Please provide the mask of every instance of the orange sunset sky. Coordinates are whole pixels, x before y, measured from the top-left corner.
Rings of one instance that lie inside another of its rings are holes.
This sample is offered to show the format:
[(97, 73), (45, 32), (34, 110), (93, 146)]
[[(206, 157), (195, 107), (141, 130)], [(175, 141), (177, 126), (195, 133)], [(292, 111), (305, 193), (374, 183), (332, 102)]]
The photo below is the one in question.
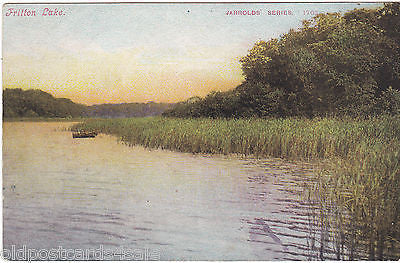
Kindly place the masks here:
[[(204, 96), (212, 90), (224, 91), (234, 88), (243, 81), (239, 60), (252, 46), (257, 40), (278, 37), (290, 29), (301, 26), (301, 21), (312, 17), (304, 11), (311, 10), (322, 12), (344, 11), (359, 7), (369, 7), (378, 5), (373, 3), (358, 5), (354, 3), (305, 4), (288, 3), (284, 4), (63, 4), (8, 4), (3, 6), (3, 88), (37, 88), (50, 93), (57, 97), (67, 97), (75, 102), (87, 104), (137, 102), (178, 102), (194, 96)], [(260, 10), (261, 16), (237, 16), (227, 15), (228, 10)], [(293, 16), (268, 16), (268, 10), (292, 10)], [(62, 15), (52, 16), (42, 16), (44, 8), (63, 10)], [(29, 10), (36, 16), (17, 16), (11, 10)]]

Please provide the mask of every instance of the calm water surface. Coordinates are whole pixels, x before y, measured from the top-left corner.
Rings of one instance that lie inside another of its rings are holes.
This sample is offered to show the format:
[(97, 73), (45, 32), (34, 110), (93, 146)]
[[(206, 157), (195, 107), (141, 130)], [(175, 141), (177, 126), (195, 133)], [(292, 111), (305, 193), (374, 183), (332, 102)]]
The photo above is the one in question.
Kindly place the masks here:
[(70, 132), (64, 130), (72, 123), (5, 122), (3, 126), (3, 189), (4, 247), (53, 248), (97, 248), (101, 245), (108, 249), (128, 248), (158, 250), (162, 260), (305, 260), (315, 258), (316, 254), (310, 250), (311, 236), (308, 206), (300, 200), (297, 192), (301, 190), (297, 182), (306, 180), (312, 172), (309, 165), (298, 165), (278, 160), (261, 160), (237, 158), (224, 156), (207, 156), (131, 147), (118, 143), (116, 138), (104, 135), (100, 135), (93, 139), (73, 139)]

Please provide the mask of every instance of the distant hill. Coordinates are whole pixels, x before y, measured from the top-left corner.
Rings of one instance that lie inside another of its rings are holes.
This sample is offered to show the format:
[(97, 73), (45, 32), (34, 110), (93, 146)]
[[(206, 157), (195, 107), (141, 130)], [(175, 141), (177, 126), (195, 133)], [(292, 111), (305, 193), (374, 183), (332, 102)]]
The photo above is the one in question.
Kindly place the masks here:
[(152, 116), (161, 115), (165, 111), (172, 108), (175, 104), (165, 103), (161, 103), (149, 102), (147, 103), (132, 103), (110, 104), (104, 104), (89, 106), (86, 110), (84, 114), (85, 116), (90, 117), (113, 118), (141, 117), (148, 116)]
[(62, 118), (69, 117), (86, 117), (109, 118), (139, 117), (160, 115), (166, 110), (172, 108), (175, 104), (165, 103), (157, 103), (153, 102), (143, 103), (102, 104), (98, 105), (88, 106), (81, 104), (77, 104), (66, 98), (57, 98), (46, 92), (36, 89), (25, 90), (19, 89), (5, 89), (3, 92), (3, 118), (24, 117), (58, 117)]
[(40, 90), (36, 89), (25, 90), (19, 89), (5, 89), (3, 92), (3, 117), (7, 118), (14, 117), (77, 117), (81, 116), (88, 106), (79, 104), (73, 102), (69, 99), (65, 98), (56, 98), (50, 94)]

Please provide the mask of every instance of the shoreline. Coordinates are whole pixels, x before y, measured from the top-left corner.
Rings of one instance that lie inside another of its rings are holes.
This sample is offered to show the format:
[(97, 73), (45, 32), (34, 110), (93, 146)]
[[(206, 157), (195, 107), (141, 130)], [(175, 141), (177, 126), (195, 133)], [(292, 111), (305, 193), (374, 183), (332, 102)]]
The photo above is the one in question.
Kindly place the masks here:
[(350, 151), (355, 151), (359, 144), (366, 143), (371, 146), (375, 143), (386, 144), (395, 140), (400, 140), (400, 135), (396, 138), (390, 138), (400, 131), (400, 117), (381, 117), (365, 120), (325, 118), (305, 119), (296, 118), (262, 119), (257, 118), (249, 119), (228, 119), (149, 117), (138, 117), (136, 118), (96, 119), (95, 118), (79, 119), (79, 123), (72, 126), (70, 130), (94, 131), (115, 136), (128, 145), (140, 145), (150, 148), (168, 149), (182, 152), (224, 154), (235, 154), (259, 157), (268, 157), (304, 161), (324, 160), (339, 157), (343, 159), (351, 155)]
[[(392, 209), (400, 206), (400, 159), (400, 117), (381, 116), (363, 120), (347, 118), (285, 119), (210, 119), (206, 118), (192, 119), (157, 117), (122, 119), (89, 119), (74, 125), (71, 130), (79, 129), (98, 132), (118, 137), (123, 142), (129, 146), (138, 145), (148, 148), (200, 154), (214, 154), (255, 156), (257, 158), (278, 158), (290, 161), (311, 162), (322, 160), (324, 164), (313, 174), (317, 182), (304, 191), (311, 200), (318, 200), (322, 225), (326, 221), (338, 240), (343, 238), (350, 243), (357, 241), (360, 246), (369, 245), (367, 249), (372, 256), (374, 251), (388, 251), (400, 234), (400, 229), (392, 227), (400, 224), (399, 211)], [(357, 234), (352, 230), (358, 228)]]

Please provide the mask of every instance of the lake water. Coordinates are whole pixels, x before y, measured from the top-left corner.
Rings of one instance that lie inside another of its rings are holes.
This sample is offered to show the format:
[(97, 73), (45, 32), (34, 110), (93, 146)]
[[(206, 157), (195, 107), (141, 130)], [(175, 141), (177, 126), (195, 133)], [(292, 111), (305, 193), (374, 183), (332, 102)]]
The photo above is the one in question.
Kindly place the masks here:
[[(310, 248), (317, 233), (310, 219), (309, 205), (301, 201), (299, 183), (309, 179), (312, 173), (311, 165), (289, 163), (278, 159), (268, 160), (222, 156), (197, 155), (160, 150), (151, 150), (140, 147), (130, 147), (118, 142), (115, 137), (100, 135), (93, 139), (73, 139), (71, 133), (65, 130), (72, 123), (42, 122), (4, 122), (3, 127), (3, 212), (4, 224), (3, 239), (5, 248), (22, 248), (49, 249), (61, 247), (67, 249), (92, 249), (103, 248), (112, 251), (127, 249), (147, 253), (147, 257), (137, 259), (186, 260), (309, 260), (318, 257), (318, 252)], [(123, 259), (114, 254), (116, 260)]]

